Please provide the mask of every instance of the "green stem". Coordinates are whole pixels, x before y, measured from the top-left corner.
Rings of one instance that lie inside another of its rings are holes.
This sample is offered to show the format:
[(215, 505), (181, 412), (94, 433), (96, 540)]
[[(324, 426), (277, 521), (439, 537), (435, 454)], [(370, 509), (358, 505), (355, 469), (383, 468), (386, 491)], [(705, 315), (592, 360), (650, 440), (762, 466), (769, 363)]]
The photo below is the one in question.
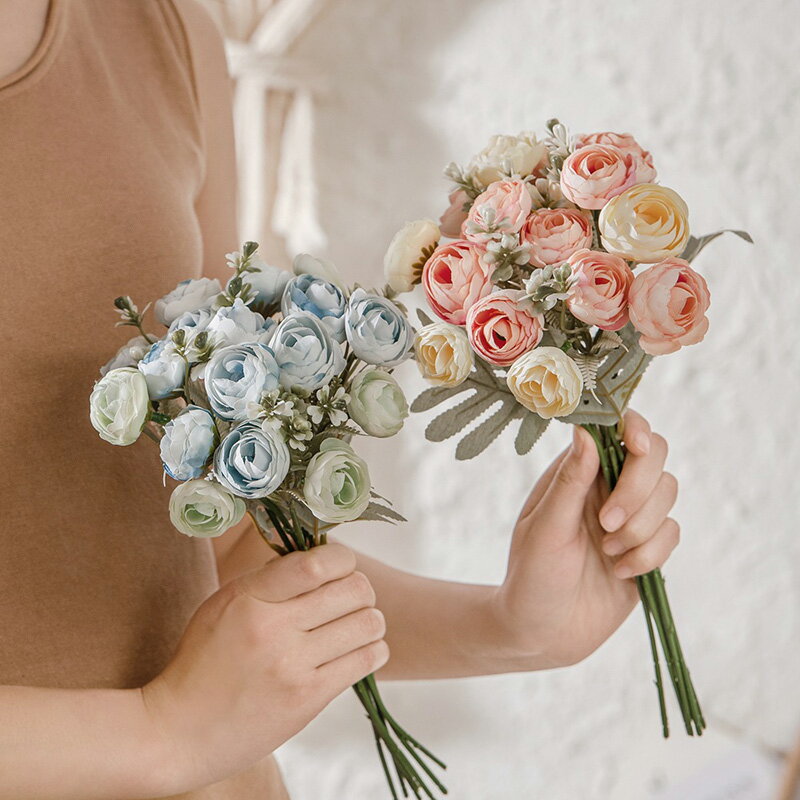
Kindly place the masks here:
[[(669, 731), (660, 660), (656, 637), (656, 632), (677, 697), (688, 735), (702, 734), (705, 723), (680, 645), (661, 572), (658, 569), (636, 578), (636, 582), (644, 612), (654, 664), (656, 685), (662, 722), (662, 730), (665, 737), (669, 736)], [(587, 424), (583, 426), (592, 436), (598, 451), (601, 469), (609, 487), (613, 490), (620, 475), (625, 457), (625, 451), (618, 432), (614, 426)]]

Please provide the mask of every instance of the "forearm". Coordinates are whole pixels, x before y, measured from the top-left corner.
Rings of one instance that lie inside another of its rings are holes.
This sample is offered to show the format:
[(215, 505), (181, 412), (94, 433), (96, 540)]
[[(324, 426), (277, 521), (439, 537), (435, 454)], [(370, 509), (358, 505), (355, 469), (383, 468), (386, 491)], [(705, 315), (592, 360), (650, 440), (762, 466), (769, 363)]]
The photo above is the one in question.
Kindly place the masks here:
[(134, 690), (66, 690), (2, 685), (0, 692), (0, 800), (108, 800), (136, 800), (170, 794), (182, 788), (149, 718), (141, 692)]
[(506, 626), (500, 603), (497, 587), (467, 584), (424, 578), (401, 571), (358, 553), (358, 568), (369, 577), (377, 596), (377, 606), (385, 615), (387, 622), (387, 640), (391, 653), (390, 661), (379, 673), (381, 679), (428, 679), (451, 678), (534, 670), (546, 666), (542, 658), (522, 647), (513, 632)]

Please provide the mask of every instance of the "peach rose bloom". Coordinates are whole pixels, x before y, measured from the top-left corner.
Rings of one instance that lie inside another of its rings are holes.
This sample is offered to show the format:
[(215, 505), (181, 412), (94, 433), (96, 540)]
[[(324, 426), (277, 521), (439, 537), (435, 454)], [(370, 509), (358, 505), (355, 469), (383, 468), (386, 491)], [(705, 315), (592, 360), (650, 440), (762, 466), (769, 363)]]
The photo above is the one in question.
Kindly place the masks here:
[(628, 295), (634, 276), (628, 264), (620, 257), (606, 252), (583, 249), (573, 254), (569, 260), (573, 280), (566, 303), (569, 310), (577, 319), (601, 329), (615, 331), (621, 329), (628, 321)]
[(481, 257), (484, 252), (483, 248), (471, 242), (462, 239), (438, 246), (427, 262), (422, 272), (422, 284), (431, 309), (446, 322), (458, 325), (465, 325), (467, 312), (474, 303), (491, 292), (493, 285), (490, 280), (490, 267), (484, 264)]
[(567, 199), (584, 209), (600, 209), (612, 198), (620, 194), (637, 182), (636, 163), (634, 157), (630, 154), (608, 145), (591, 144), (577, 149), (564, 161), (561, 174), (561, 189)]
[(580, 135), (576, 140), (576, 147), (582, 147), (591, 144), (609, 145), (615, 147), (624, 153), (631, 153), (636, 163), (636, 183), (650, 183), (655, 180), (657, 173), (654, 167), (652, 155), (641, 147), (632, 135), (628, 133), (599, 132), (597, 133)]
[(466, 192), (462, 189), (457, 189), (450, 193), (448, 198), (450, 205), (442, 215), (440, 219), (439, 225), (442, 235), (451, 238), (459, 238), (462, 233), (462, 227), (467, 218), (468, 212), (464, 210), (464, 206), (468, 202), (469, 198)]
[(492, 230), (501, 233), (515, 234), (520, 231), (531, 211), (532, 199), (525, 182), (517, 180), (495, 182), (476, 198), (469, 212), (465, 228), (469, 240), (483, 242), (491, 238), (491, 233), (484, 233), (482, 229), (490, 227), (489, 220), (493, 213)]
[(530, 244), (530, 263), (538, 268), (562, 263), (578, 250), (592, 246), (592, 220), (590, 214), (579, 209), (543, 208), (533, 212), (527, 219), (520, 232), (521, 241)]
[(635, 277), (629, 293), (629, 310), (631, 322), (641, 334), (639, 344), (645, 352), (652, 355), (668, 354), (676, 351), (682, 346), (699, 343), (704, 338), (709, 325), (706, 312), (710, 305), (710, 294), (704, 278), (693, 270), (687, 261), (679, 258), (669, 258), (650, 267)]
[(520, 306), (520, 302), (525, 296), (524, 292), (513, 290), (502, 290), (493, 293), (475, 303), (468, 312), (466, 325), (470, 343), (477, 354), (491, 363), (500, 366), (508, 366), (523, 354), (536, 346), (542, 338), (544, 323), (542, 315), (531, 315)]

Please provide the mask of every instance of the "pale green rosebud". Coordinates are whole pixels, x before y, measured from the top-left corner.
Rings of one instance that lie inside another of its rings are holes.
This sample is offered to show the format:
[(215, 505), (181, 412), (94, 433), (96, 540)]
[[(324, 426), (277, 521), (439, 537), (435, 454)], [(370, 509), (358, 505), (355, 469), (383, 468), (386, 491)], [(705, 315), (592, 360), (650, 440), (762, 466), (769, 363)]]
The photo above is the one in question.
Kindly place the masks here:
[(204, 538), (212, 538), (220, 535), (242, 520), (246, 510), (244, 501), (228, 492), (216, 483), (198, 479), (188, 481), (177, 486), (171, 495), (169, 507), (171, 521), (177, 530), (188, 536)]
[(400, 431), (409, 412), (408, 404), (401, 388), (397, 382), (389, 373), (380, 369), (370, 369), (356, 375), (350, 386), (348, 408), (351, 418), (369, 435), (382, 438), (392, 436)]

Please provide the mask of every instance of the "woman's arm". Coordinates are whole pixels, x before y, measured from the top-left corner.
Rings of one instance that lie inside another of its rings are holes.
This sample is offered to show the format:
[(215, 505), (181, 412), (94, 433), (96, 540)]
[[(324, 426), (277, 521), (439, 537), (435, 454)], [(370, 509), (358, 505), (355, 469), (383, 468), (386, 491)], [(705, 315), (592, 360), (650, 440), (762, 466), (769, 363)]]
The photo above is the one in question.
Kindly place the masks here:
[(171, 764), (160, 744), (161, 740), (151, 721), (140, 690), (67, 690), (3, 685), (0, 689), (0, 800), (106, 800), (111, 797), (123, 800), (158, 797), (171, 793), (174, 786)]

